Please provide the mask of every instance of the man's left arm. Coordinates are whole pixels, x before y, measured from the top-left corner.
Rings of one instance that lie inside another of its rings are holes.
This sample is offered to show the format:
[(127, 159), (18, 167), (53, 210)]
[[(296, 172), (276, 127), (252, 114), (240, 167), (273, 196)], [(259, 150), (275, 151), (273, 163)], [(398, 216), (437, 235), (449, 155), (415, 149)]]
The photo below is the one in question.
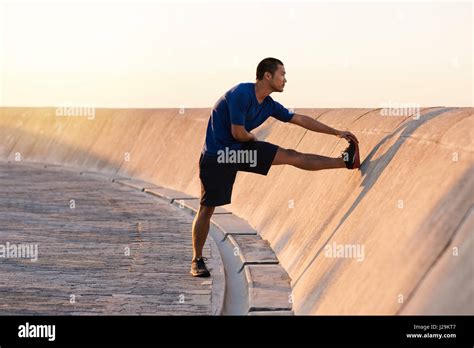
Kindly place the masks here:
[(353, 140), (358, 143), (358, 140), (355, 135), (350, 132), (346, 131), (341, 131), (328, 126), (316, 120), (311, 117), (304, 115), (295, 113), (289, 122), (300, 126), (311, 131), (338, 136), (339, 137), (344, 138), (349, 141)]

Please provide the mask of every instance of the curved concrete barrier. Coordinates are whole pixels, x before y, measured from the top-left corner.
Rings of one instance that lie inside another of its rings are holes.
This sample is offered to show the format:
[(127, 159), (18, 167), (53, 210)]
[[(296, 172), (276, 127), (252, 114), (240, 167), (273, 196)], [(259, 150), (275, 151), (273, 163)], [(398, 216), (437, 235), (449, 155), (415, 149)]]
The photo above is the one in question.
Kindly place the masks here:
[[(472, 249), (472, 225), (472, 213), (474, 185), (474, 117), (472, 108), (423, 108), (420, 115), (383, 116), (380, 109), (297, 109), (298, 113), (306, 114), (334, 127), (351, 131), (359, 137), (362, 163), (360, 172), (341, 169), (312, 172), (304, 171), (288, 166), (273, 167), (267, 177), (246, 173), (239, 173), (235, 184), (232, 204), (225, 208), (245, 219), (272, 248), (291, 279), (293, 312), (300, 314), (474, 314)], [(85, 171), (99, 171), (139, 179), (198, 197), (200, 190), (197, 166), (210, 109), (190, 109), (181, 114), (179, 109), (98, 109), (93, 120), (82, 117), (57, 117), (54, 108), (2, 108), (0, 120), (0, 159), (13, 161), (17, 159), (73, 166)], [(296, 126), (272, 120), (257, 130), (259, 138), (287, 148), (337, 157), (346, 145), (345, 141), (331, 136), (310, 132)]]

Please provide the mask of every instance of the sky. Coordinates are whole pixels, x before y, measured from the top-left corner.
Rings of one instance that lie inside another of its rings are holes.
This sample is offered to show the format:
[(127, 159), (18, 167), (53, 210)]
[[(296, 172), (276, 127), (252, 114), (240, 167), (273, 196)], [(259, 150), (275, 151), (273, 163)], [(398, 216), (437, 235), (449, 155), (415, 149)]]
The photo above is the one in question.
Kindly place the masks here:
[(60, 1), (4, 1), (0, 1), (0, 106), (93, 105), (97, 107), (135, 107), (139, 108), (180, 107), (210, 107), (231, 87), (241, 82), (254, 82), (256, 66), (264, 57), (276, 57), (284, 62), (288, 80), (284, 93), (272, 93), (272, 97), (288, 107), (376, 107), (408, 103), (424, 106), (473, 106), (473, 2), (407, 2), (373, 1), (369, 2), (275, 1)]

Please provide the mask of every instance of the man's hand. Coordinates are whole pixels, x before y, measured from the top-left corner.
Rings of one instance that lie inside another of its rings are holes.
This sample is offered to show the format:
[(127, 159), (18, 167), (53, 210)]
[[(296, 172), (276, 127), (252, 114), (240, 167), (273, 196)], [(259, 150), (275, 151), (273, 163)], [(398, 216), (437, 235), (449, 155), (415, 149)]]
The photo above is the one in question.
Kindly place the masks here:
[(337, 131), (336, 136), (343, 138), (349, 141), (353, 141), (357, 143), (359, 143), (359, 142), (355, 135), (348, 131)]
[(258, 141), (258, 139), (256, 135), (252, 133), (249, 133), (252, 139), (249, 141)]

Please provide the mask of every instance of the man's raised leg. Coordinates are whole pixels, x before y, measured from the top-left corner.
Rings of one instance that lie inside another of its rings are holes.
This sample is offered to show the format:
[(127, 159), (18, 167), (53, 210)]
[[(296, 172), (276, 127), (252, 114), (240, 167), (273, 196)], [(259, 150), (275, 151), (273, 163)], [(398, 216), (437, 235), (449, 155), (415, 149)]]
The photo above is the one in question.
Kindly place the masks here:
[(278, 148), (277, 152), (273, 161), (271, 165), (278, 165), (287, 164), (292, 165), (298, 168), (306, 170), (318, 170), (327, 169), (342, 168), (346, 168), (346, 165), (342, 157), (334, 158), (328, 157), (312, 154), (301, 153), (292, 149), (288, 149)]

